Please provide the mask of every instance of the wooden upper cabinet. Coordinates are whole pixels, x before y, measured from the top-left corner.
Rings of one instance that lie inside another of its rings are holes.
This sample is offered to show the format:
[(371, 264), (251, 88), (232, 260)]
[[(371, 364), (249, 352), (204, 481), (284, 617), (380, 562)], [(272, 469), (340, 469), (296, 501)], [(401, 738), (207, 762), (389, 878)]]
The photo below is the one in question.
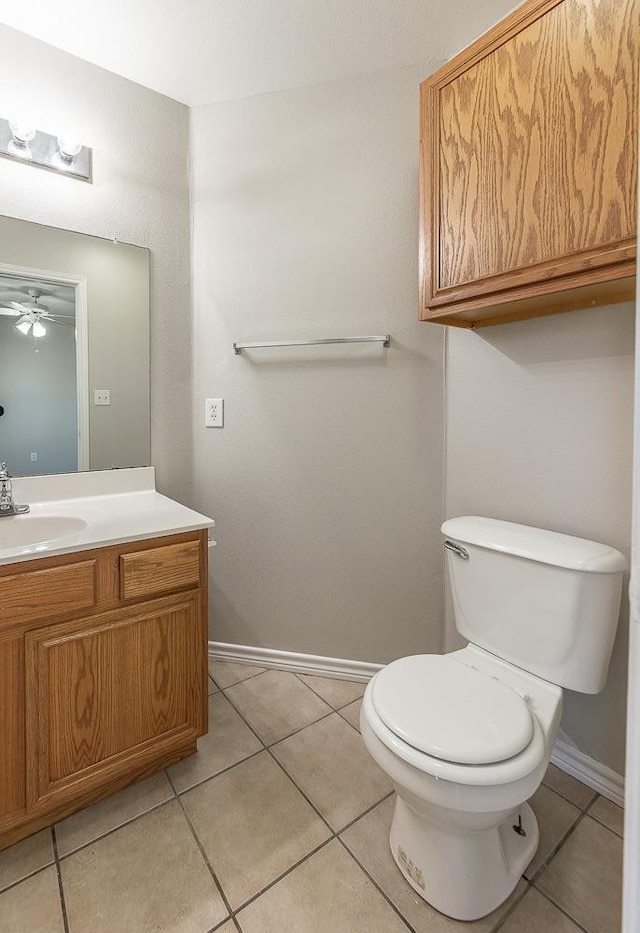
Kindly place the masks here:
[(640, 0), (529, 0), (421, 85), (421, 319), (462, 326), (479, 326), (627, 299), (633, 295), (636, 248), (638, 65), (640, 50)]

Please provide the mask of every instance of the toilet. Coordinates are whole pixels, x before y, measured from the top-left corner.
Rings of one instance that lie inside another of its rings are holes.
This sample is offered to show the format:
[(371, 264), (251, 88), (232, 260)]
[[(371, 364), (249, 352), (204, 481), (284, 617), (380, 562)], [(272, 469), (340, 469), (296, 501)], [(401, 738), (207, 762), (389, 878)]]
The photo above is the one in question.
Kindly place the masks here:
[(547, 768), (562, 712), (562, 688), (594, 695), (604, 687), (616, 630), (626, 558), (613, 547), (549, 531), (483, 517), (460, 517), (445, 521), (441, 528), (447, 555), (456, 627), (469, 645), (446, 655), (419, 655), (397, 659), (378, 672), (367, 685), (361, 711), (361, 733), (368, 751), (393, 782), (397, 795), (390, 837), (391, 852), (402, 874), (415, 891), (440, 912), (459, 920), (474, 920), (489, 914), (509, 896), (537, 849), (539, 834), (535, 817), (527, 801), (539, 786)]

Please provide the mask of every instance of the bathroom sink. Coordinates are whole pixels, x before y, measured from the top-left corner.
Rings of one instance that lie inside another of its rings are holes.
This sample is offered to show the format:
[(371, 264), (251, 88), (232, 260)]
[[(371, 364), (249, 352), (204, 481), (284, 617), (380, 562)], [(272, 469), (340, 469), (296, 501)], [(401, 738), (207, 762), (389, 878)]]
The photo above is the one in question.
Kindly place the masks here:
[(0, 518), (0, 550), (40, 544), (78, 533), (87, 527), (87, 522), (79, 518), (68, 516), (36, 516), (27, 514)]

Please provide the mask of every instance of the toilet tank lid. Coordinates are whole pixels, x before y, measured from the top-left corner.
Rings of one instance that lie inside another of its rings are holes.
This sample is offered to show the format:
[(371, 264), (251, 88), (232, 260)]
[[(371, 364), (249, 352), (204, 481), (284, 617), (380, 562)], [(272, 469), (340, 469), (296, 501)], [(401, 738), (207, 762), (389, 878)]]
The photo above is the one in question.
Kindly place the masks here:
[(611, 546), (572, 536), (510, 522), (476, 516), (465, 516), (444, 520), (440, 531), (446, 536), (460, 542), (517, 556), (529, 560), (577, 571), (603, 573), (618, 573), (627, 569), (627, 561), (623, 554)]

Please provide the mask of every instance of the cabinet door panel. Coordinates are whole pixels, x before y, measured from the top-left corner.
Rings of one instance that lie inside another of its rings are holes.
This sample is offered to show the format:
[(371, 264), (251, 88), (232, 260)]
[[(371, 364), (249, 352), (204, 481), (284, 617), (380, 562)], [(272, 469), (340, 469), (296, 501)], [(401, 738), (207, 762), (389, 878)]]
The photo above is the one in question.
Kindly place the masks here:
[[(636, 237), (638, 50), (640, 46), (639, 0), (530, 0), (422, 84), (421, 281), (423, 319), (445, 318), (446, 311), (466, 316), (466, 320), (447, 318), (446, 323), (470, 324), (550, 313), (544, 298), (553, 282), (556, 292), (593, 286), (587, 305), (607, 303), (605, 283), (633, 275)], [(521, 304), (498, 314), (499, 305), (541, 298), (531, 311)]]
[(28, 779), (27, 788), (29, 806), (62, 802), (77, 793), (80, 785), (89, 787), (130, 766), (133, 759), (152, 754), (174, 741), (181, 743), (200, 735), (204, 656), (199, 619), (199, 594), (159, 601), (136, 612), (122, 610), (82, 623), (53, 626), (26, 634)]

